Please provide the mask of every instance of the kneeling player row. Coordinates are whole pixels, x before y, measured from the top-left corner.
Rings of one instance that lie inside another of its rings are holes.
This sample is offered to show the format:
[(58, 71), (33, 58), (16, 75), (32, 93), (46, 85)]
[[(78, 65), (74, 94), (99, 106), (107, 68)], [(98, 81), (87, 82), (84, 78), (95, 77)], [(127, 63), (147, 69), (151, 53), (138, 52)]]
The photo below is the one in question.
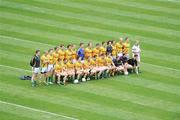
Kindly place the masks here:
[(110, 54), (106, 56), (106, 55), (103, 54), (97, 57), (98, 56), (96, 56), (92, 58), (89, 57), (87, 60), (83, 60), (79, 59), (76, 61), (69, 59), (71, 60), (63, 60), (63, 61), (59, 59), (54, 65), (52, 64), (47, 65), (49, 66), (43, 67), (41, 72), (46, 78), (46, 83), (49, 84), (53, 84), (53, 78), (55, 78), (55, 83), (60, 84), (66, 84), (67, 82), (71, 82), (75, 83), (84, 82), (88, 80), (105, 78), (117, 75), (121, 73), (127, 75), (128, 75), (129, 72), (136, 72), (134, 73), (138, 74), (137, 60), (137, 56), (136, 54), (133, 58), (128, 60), (125, 56), (119, 57), (118, 57), (114, 59)]

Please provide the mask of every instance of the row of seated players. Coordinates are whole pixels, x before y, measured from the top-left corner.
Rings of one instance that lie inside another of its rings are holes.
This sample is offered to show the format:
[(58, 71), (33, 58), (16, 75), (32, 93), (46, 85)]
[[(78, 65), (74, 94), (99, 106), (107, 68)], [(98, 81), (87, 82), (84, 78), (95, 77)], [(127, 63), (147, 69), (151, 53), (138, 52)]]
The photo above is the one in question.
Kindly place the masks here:
[[(138, 58), (136, 54), (133, 58), (129, 59), (127, 58), (127, 54), (124, 54), (121, 56), (112, 57), (112, 53), (104, 54), (88, 56), (88, 58), (86, 55), (84, 61), (80, 56), (78, 59), (74, 59), (73, 56), (68, 58), (64, 57), (58, 57), (56, 60), (53, 56), (53, 50), (48, 51), (50, 52), (45, 52), (45, 54), (41, 57), (41, 61), (42, 73), (43, 73), (45, 77), (52, 76), (56, 77), (55, 78), (55, 82), (58, 84), (66, 84), (67, 80), (75, 83), (84, 82), (87, 80), (105, 78), (120, 74), (121, 73), (126, 75), (130, 72), (134, 72), (138, 74), (137, 58)], [(46, 83), (52, 84), (52, 79), (47, 79)], [(51, 55), (51, 57), (47, 56)]]

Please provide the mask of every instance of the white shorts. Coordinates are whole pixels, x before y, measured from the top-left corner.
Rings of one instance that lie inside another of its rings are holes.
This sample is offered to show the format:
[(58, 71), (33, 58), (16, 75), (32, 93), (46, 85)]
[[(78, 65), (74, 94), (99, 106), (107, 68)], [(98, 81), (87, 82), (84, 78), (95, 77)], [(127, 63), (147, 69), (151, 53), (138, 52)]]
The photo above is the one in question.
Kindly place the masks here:
[(40, 68), (36, 68), (34, 67), (32, 68), (33, 72), (33, 73), (38, 74), (40, 72)]
[(48, 67), (47, 72), (48, 72), (52, 71), (54, 67), (53, 64), (49, 64)]
[(121, 53), (122, 52), (118, 53), (118, 57), (122, 57), (124, 55)]
[(42, 73), (46, 73), (48, 71), (47, 67), (43, 67), (41, 71)]
[(97, 72), (97, 71), (94, 67), (92, 70), (91, 68), (91, 73), (93, 73)]

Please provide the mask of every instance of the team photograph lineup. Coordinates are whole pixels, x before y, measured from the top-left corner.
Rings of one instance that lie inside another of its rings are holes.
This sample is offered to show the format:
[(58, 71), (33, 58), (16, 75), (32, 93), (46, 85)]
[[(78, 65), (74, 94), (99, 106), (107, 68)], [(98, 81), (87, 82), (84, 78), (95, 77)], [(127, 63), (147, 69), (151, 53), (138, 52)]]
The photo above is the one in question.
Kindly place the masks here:
[(128, 37), (124, 38), (119, 38), (119, 41), (111, 40), (107, 41), (100, 44), (98, 42), (95, 46), (91, 41), (86, 45), (80, 42), (78, 50), (76, 45), (70, 44), (66, 47), (62, 44), (43, 52), (41, 55), (40, 50), (36, 50), (34, 55), (30, 61), (30, 64), (32, 68), (32, 73), (31, 82), (33, 87), (44, 84), (45, 85), (57, 84), (60, 85), (65, 85), (68, 83), (72, 83), (76, 84), (81, 82), (85, 82), (91, 80), (98, 80), (102, 78), (106, 78), (115, 76), (120, 75), (127, 75), (131, 73), (139, 74), (140, 72), (139, 67), (140, 69), (140, 55), (141, 49), (140, 51), (139, 41), (136, 41), (132, 47), (131, 47)]
[(0, 120), (180, 120), (180, 0), (0, 0)]

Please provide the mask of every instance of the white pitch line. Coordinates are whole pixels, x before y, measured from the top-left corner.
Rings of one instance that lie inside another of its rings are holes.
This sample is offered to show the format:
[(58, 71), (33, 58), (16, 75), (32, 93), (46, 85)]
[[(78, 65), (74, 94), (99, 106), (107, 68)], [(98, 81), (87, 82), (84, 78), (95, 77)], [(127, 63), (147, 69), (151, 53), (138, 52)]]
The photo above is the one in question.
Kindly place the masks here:
[(20, 68), (8, 66), (0, 64), (0, 66), (12, 69), (24, 71), (28, 72), (32, 72), (32, 71)]
[(61, 117), (73, 120), (78, 120), (78, 119), (71, 117), (67, 117), (69, 116), (62, 115), (55, 113), (42, 110), (38, 109), (25, 106), (13, 103), (2, 101), (0, 99), (0, 103), (9, 105), (14, 106), (21, 108), (22, 108), (34, 111), (48, 114), (55, 116)]
[(53, 45), (51, 44), (47, 44), (45, 43), (32, 41), (18, 38), (14, 37), (7, 36), (1, 35), (0, 34), (0, 38), (2, 38), (13, 39), (17, 41), (21, 41), (29, 43), (34, 43), (48, 46), (53, 47)]

